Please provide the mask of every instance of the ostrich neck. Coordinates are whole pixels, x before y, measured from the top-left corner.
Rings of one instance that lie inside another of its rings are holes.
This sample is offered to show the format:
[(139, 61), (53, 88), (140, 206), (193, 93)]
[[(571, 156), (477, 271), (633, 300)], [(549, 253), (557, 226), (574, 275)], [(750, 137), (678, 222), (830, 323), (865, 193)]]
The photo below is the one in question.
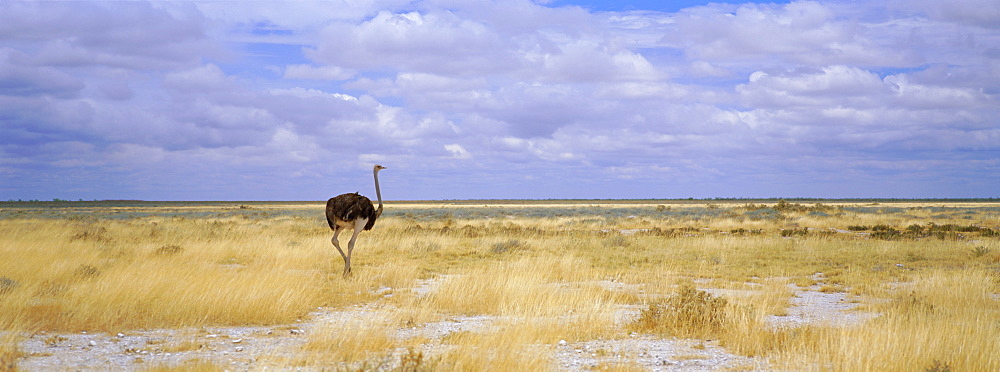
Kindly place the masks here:
[(383, 209), (383, 204), (381, 195), (380, 190), (378, 178), (378, 171), (374, 171), (374, 178), (376, 193), (379, 205), (376, 213), (380, 215)]

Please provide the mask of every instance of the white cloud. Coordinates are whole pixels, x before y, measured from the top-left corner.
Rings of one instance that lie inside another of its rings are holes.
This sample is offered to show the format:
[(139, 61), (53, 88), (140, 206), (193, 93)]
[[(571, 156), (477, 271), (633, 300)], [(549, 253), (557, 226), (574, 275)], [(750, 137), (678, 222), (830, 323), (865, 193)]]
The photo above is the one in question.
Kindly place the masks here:
[(654, 80), (661, 78), (661, 74), (642, 55), (623, 49), (615, 51), (614, 45), (608, 45), (607, 40), (577, 40), (560, 45), (558, 53), (547, 53), (535, 55), (527, 55), (527, 59), (542, 66), (539, 76), (541, 81), (568, 82), (611, 81), (631, 81)]
[(346, 80), (354, 76), (354, 72), (350, 70), (334, 66), (326, 66), (316, 67), (302, 64), (287, 66), (284, 73), (285, 79), (299, 79), (322, 80)]
[(359, 25), (336, 23), (322, 30), (318, 47), (306, 54), (320, 62), (348, 68), (358, 68), (389, 67), (406, 71), (410, 71), (467, 75), (472, 72), (501, 67), (508, 57), (502, 53), (501, 39), (483, 23), (460, 18), (449, 12), (438, 12), (423, 14), (418, 12), (398, 13), (383, 11), (372, 19)]
[(314, 89), (307, 89), (299, 87), (286, 89), (270, 89), (266, 92), (275, 96), (290, 96), (296, 98), (305, 100), (318, 99), (328, 100), (331, 99), (342, 100), (348, 102), (356, 103), (359, 102), (358, 98), (342, 93), (330, 93)]
[(221, 55), (218, 44), (206, 36), (202, 14), (189, 4), (180, 3), (158, 4), (143, 2), (113, 3), (97, 2), (56, 3), (47, 2), (0, 2), (0, 35), (10, 35), (5, 38), (8, 42), (32, 43), (38, 63), (65, 66), (93, 66), (97, 65), (138, 70), (173, 68), (195, 65), (201, 57)]
[(723, 67), (717, 66), (711, 62), (698, 60), (691, 63), (690, 68), (691, 73), (696, 77), (728, 77), (733, 75), (733, 72)]
[(891, 66), (904, 66), (919, 63), (918, 59), (906, 50), (892, 49), (880, 45), (865, 32), (865, 26), (856, 20), (837, 14), (832, 8), (817, 2), (805, 1), (796, 1), (786, 4), (753, 4), (733, 5), (717, 4), (685, 10), (676, 18), (677, 32), (668, 34), (665, 40), (682, 47), (693, 57), (707, 61), (740, 61), (746, 63), (776, 62), (781, 63), (801, 63), (813, 65), (848, 64)]
[(459, 159), (468, 159), (473, 156), (462, 146), (458, 144), (449, 144), (444, 146), (445, 150), (452, 154), (452, 158)]
[(813, 106), (819, 107), (867, 105), (872, 103), (873, 97), (883, 101), (889, 92), (886, 84), (874, 73), (854, 67), (837, 65), (816, 69), (802, 69), (772, 73), (758, 71), (751, 74), (748, 83), (736, 87), (744, 102), (755, 107), (780, 107)]
[(614, 177), (627, 180), (631, 180), (639, 178), (650, 178), (655, 179), (669, 176), (676, 171), (674, 168), (670, 167), (653, 164), (646, 164), (644, 165), (629, 165), (608, 167), (605, 171)]
[(291, 161), (300, 162), (306, 162), (317, 159), (323, 153), (317, 144), (309, 140), (286, 128), (279, 128), (274, 133), (268, 146), (272, 147), (278, 154), (286, 154)]
[(900, 104), (904, 106), (916, 109), (948, 109), (981, 108), (991, 104), (989, 98), (981, 91), (969, 88), (927, 85), (911, 82), (908, 76), (904, 74), (887, 76), (884, 81), (890, 85), (896, 94)]
[(11, 96), (25, 96), (48, 95), (64, 98), (75, 97), (84, 86), (83, 82), (77, 77), (53, 67), (35, 65), (29, 56), (11, 48), (0, 48), (0, 94)]
[(164, 83), (167, 87), (187, 92), (208, 92), (229, 89), (235, 83), (235, 79), (226, 75), (219, 67), (213, 64), (207, 64), (188, 70), (179, 71), (168, 74), (164, 79)]
[(891, 2), (899, 9), (920, 10), (932, 18), (959, 24), (970, 24), (990, 28), (1000, 28), (1000, 3), (989, 0), (966, 0), (944, 1), (925, 0), (905, 1), (896, 0)]

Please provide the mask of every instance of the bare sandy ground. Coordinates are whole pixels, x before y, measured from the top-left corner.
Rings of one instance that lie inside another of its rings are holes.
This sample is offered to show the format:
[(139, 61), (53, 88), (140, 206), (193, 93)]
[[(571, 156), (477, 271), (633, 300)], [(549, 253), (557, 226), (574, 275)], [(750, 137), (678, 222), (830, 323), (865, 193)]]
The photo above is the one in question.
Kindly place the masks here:
[[(297, 323), (284, 325), (252, 327), (211, 327), (184, 329), (154, 329), (115, 334), (82, 332), (71, 334), (42, 333), (30, 336), (19, 345), (26, 356), (17, 363), (20, 369), (32, 371), (104, 371), (108, 370), (135, 371), (160, 366), (176, 366), (200, 362), (209, 363), (235, 371), (258, 370), (315, 370), (337, 366), (289, 367), (289, 362), (302, 355), (301, 348), (310, 333), (319, 325), (354, 318), (375, 316), (380, 312), (371, 310), (376, 304), (346, 309), (318, 309)], [(553, 350), (553, 371), (585, 371), (601, 365), (626, 365), (639, 366), (656, 371), (704, 371), (725, 369), (770, 370), (766, 359), (734, 355), (711, 340), (664, 338), (647, 335), (632, 334), (622, 339), (569, 342), (561, 341), (556, 345), (538, 345)], [(786, 316), (772, 316), (769, 320), (774, 327), (793, 327), (806, 324), (818, 324), (849, 327), (858, 325), (877, 315), (856, 311), (859, 301), (843, 293), (823, 293), (807, 288), (797, 290)], [(497, 318), (490, 316), (469, 317), (453, 317), (444, 321), (397, 329), (397, 337), (404, 339), (420, 336), (430, 340), (423, 351), (428, 357), (440, 352), (442, 338), (456, 332), (486, 332)], [(639, 308), (623, 307), (616, 315), (621, 322), (627, 322), (639, 315)], [(419, 294), (431, 290), (432, 284), (426, 283), (413, 290)], [(383, 368), (390, 369), (394, 366), (389, 362)]]

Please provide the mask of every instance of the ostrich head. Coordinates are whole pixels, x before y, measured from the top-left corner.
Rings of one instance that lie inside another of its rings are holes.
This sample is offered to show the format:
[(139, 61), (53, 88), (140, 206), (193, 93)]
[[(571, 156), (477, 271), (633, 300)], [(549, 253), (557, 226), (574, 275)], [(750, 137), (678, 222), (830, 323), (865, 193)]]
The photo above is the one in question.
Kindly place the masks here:
[(388, 169), (387, 168), (381, 165), (376, 164), (374, 167), (374, 172), (377, 172), (384, 169)]

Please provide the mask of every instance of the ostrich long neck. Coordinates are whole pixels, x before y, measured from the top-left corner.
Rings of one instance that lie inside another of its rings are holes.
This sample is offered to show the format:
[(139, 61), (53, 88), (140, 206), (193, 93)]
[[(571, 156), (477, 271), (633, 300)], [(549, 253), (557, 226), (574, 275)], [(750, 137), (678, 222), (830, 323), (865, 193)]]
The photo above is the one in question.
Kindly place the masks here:
[(378, 170), (374, 170), (374, 178), (376, 193), (379, 205), (376, 211), (376, 216), (380, 216), (383, 210), (383, 204), (381, 195), (380, 190), (378, 178)]

